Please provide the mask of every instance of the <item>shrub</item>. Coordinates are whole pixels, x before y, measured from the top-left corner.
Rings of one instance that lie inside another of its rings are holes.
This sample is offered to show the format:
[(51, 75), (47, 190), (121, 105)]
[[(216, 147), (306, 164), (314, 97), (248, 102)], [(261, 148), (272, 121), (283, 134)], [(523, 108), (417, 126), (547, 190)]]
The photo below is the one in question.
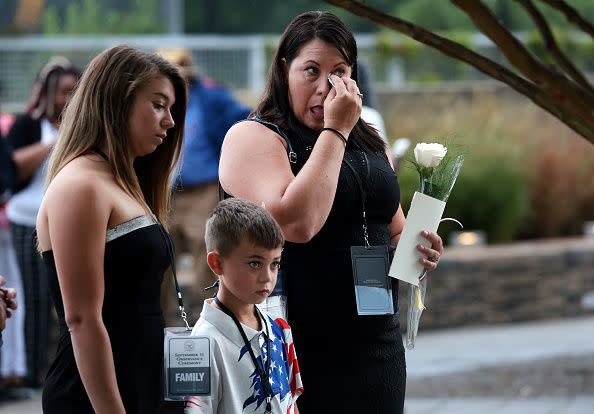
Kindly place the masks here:
[(526, 225), (521, 235), (526, 238), (549, 237), (555, 237), (581, 234), (584, 221), (594, 220), (594, 187), (591, 183), (594, 172), (594, 152), (590, 144), (578, 139), (572, 139), (564, 144), (549, 142), (541, 146), (536, 153), (533, 163), (534, 167), (530, 179), (530, 198), (531, 208)]
[[(480, 229), (486, 231), (489, 242), (501, 242), (513, 240), (521, 227), (528, 211), (529, 203), (527, 189), (527, 181), (524, 175), (517, 169), (504, 160), (496, 158), (477, 160), (470, 155), (465, 161), (458, 179), (446, 206), (443, 216), (455, 218), (463, 223), (465, 229)], [(414, 192), (418, 187), (418, 173), (410, 168), (403, 167), (399, 172), (399, 181), (401, 188), (401, 201), (403, 209), (407, 212)], [(439, 231), (443, 238), (447, 241), (447, 234), (453, 230), (457, 230), (456, 226), (450, 223), (443, 223), (440, 227)]]

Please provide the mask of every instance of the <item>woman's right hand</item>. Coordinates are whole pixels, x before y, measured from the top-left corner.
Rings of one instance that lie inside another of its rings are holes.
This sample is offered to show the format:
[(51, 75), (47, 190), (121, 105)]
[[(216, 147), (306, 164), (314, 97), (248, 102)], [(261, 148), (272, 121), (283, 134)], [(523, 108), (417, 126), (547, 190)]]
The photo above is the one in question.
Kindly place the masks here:
[(324, 102), (324, 127), (334, 128), (342, 132), (344, 136), (348, 138), (348, 136), (360, 117), (362, 106), (362, 100), (359, 89), (355, 81), (347, 77), (342, 77), (332, 74), (327, 78), (333, 86), (330, 90)]

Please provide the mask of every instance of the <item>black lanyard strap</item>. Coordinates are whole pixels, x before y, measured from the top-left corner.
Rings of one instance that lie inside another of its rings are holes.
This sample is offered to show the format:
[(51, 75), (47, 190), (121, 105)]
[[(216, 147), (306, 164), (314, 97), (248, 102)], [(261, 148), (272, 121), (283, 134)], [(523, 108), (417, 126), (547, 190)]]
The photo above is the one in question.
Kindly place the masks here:
[(224, 313), (231, 317), (238, 329), (248, 350), (253, 363), (254, 364), (263, 385), (264, 390), (266, 394), (266, 412), (270, 413), (271, 411), (272, 388), (269, 382), (270, 362), (271, 357), (270, 352), (270, 339), (268, 327), (266, 321), (258, 308), (254, 306), (266, 330), (265, 342), (267, 355), (266, 354), (265, 373), (258, 363), (251, 345), (237, 317), (219, 300), (218, 296), (215, 296), (214, 300)]
[[(369, 248), (370, 246), (369, 242), (367, 221), (366, 214), (366, 194), (360, 177), (356, 170), (346, 157), (343, 160), (349, 168), (353, 174), (356, 180), (359, 187), (362, 201), (362, 208), (363, 228), (363, 232), (365, 247)], [(363, 152), (364, 161), (366, 165), (367, 179), (369, 175), (369, 162), (366, 154)]]
[(168, 255), (170, 260), (172, 275), (173, 275), (174, 283), (178, 299), (178, 304), (181, 317), (184, 322), (186, 326), (186, 331), (192, 331), (188, 323), (184, 305), (181, 292), (176, 274), (176, 269), (174, 252), (173, 243), (170, 235), (166, 232), (161, 223), (158, 224), (166, 244), (167, 248)]

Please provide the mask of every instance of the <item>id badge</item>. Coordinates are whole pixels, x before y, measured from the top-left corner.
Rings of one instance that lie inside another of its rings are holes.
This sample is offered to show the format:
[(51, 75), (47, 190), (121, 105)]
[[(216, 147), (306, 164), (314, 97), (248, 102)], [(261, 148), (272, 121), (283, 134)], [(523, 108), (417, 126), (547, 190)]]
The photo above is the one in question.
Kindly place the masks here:
[(394, 314), (394, 307), (391, 284), (391, 280), (388, 275), (389, 267), (389, 258), (388, 245), (366, 247), (364, 246), (351, 246), (351, 253), (357, 310), (359, 315), (381, 315)]
[(165, 384), (164, 396), (166, 401), (177, 401), (184, 400), (189, 396), (209, 396), (211, 392), (211, 365), (210, 342), (208, 337), (191, 336), (187, 328), (165, 328), (164, 356)]

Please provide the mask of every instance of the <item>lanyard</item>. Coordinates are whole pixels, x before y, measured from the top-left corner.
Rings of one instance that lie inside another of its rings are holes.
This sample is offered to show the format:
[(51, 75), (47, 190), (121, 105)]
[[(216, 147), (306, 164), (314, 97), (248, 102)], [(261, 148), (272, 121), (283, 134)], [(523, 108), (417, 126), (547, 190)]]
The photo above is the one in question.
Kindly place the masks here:
[[(362, 202), (363, 233), (364, 237), (365, 247), (368, 248), (370, 247), (368, 233), (366, 213), (366, 203), (365, 205), (366, 198), (366, 194), (360, 177), (356, 170), (350, 162), (346, 158), (342, 159), (352, 172), (356, 180), (360, 190)], [(363, 152), (364, 161), (366, 165), (367, 179), (369, 176), (369, 161), (365, 152)]]
[[(187, 316), (184, 305), (176, 274), (175, 260), (173, 252), (173, 243), (170, 236), (164, 229), (161, 223), (159, 221), (158, 226), (162, 234), (166, 244), (168, 254), (170, 261), (172, 272), (173, 277), (178, 299), (178, 304), (180, 312), (181, 317), (184, 322), (186, 326), (186, 331), (191, 331), (187, 320)], [(104, 159), (104, 160), (109, 162), (109, 158), (102, 150), (98, 148), (94, 148), (93, 151)]]
[(244, 341), (245, 345), (248, 349), (250, 356), (261, 379), (266, 396), (266, 412), (271, 414), (271, 401), (273, 393), (269, 382), (270, 362), (271, 357), (270, 352), (270, 343), (268, 327), (266, 321), (260, 312), (257, 307), (255, 307), (259, 317), (261, 318), (266, 330), (265, 342), (266, 344), (266, 360), (265, 373), (258, 363), (250, 343), (236, 316), (219, 300), (218, 296), (215, 296), (214, 300), (224, 313), (231, 317), (238, 329)]
[(178, 304), (180, 315), (186, 326), (186, 331), (191, 331), (190, 327), (187, 320), (187, 313), (186, 313), (181, 293), (176, 274), (175, 258), (173, 252), (173, 243), (170, 235), (166, 232), (161, 223), (158, 224), (160, 229), (165, 240), (170, 261), (171, 265), (171, 269), (174, 280), (175, 287), (177, 294), (178, 300)]

